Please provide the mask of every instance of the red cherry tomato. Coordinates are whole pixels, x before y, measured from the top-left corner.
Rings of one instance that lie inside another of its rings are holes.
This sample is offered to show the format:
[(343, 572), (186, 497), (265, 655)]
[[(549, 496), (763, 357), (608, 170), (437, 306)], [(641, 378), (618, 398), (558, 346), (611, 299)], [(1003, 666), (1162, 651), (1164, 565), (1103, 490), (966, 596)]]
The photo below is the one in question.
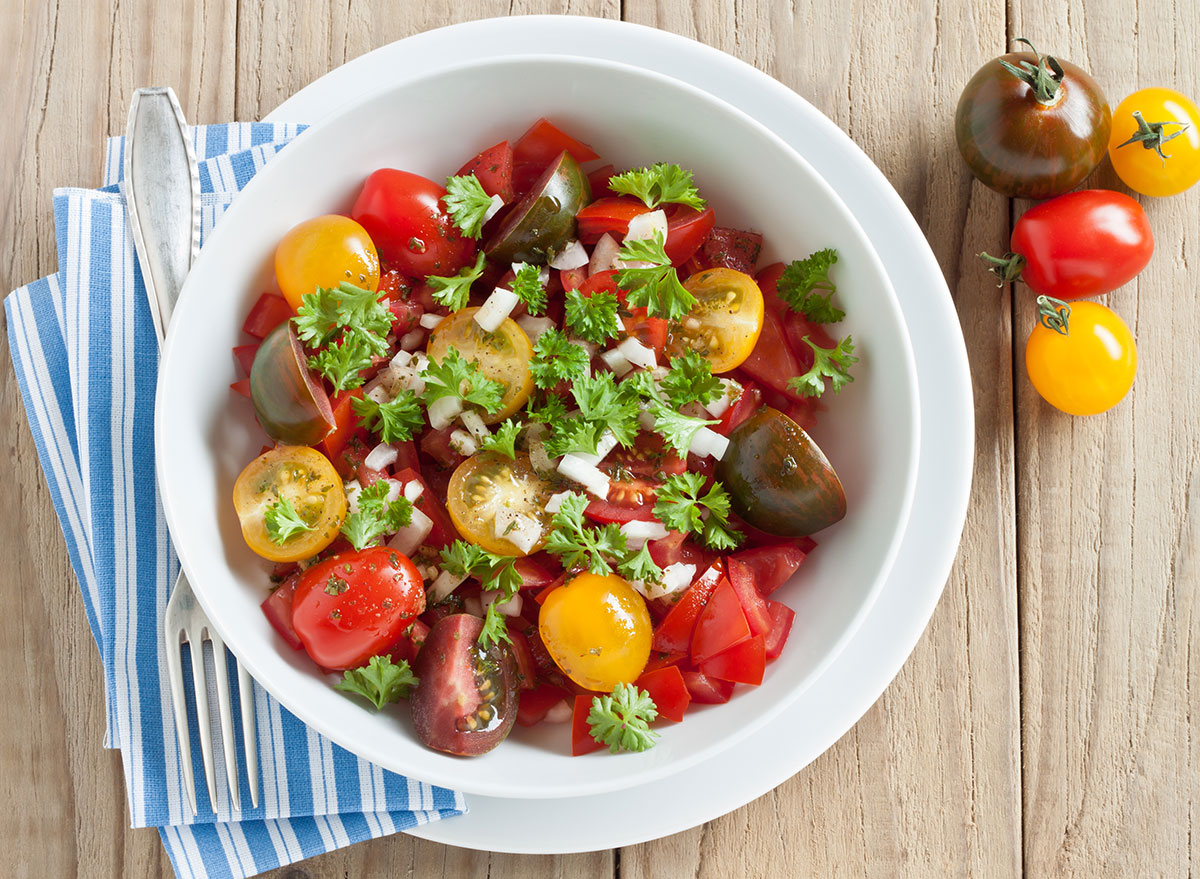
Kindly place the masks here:
[(1007, 282), (1018, 276), (1037, 294), (1063, 300), (1095, 297), (1108, 293), (1130, 281), (1147, 265), (1154, 251), (1153, 234), (1145, 212), (1135, 200), (1121, 193), (1105, 190), (1083, 190), (1063, 195), (1038, 205), (1026, 212), (1015, 224), (1010, 241), (1011, 253), (1001, 260), (984, 255), (985, 260), (994, 263), (993, 271)]
[(432, 180), (404, 171), (393, 169), (379, 169), (368, 177), (351, 211), (351, 217), (366, 229), (384, 261), (405, 275), (422, 278), (430, 275), (451, 276), (474, 259), (476, 248), (474, 240), (463, 237), (444, 209), (441, 201), (447, 191)]
[(513, 149), (506, 140), (482, 151), (459, 170), (455, 176), (475, 175), (487, 195), (500, 195), (507, 205), (514, 199), (513, 178), (513, 168), (514, 164)]
[(363, 550), (341, 553), (308, 569), (300, 579), (293, 598), (292, 624), (304, 648), (317, 664), (328, 669), (345, 669), (358, 667), (396, 641), (402, 632), (424, 609), (424, 593), (422, 577), (408, 558), (386, 547), (371, 547)]

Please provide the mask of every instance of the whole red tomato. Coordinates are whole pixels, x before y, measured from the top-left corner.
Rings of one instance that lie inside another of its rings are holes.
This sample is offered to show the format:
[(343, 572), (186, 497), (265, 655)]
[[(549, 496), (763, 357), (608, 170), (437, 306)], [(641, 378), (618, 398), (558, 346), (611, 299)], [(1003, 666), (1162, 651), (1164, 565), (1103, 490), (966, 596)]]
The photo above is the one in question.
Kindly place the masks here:
[(964, 89), (956, 110), (955, 131), (960, 152), (974, 175), (987, 186), (1008, 196), (1040, 199), (1071, 191), (1098, 165), (1106, 153), (1113, 118), (1107, 100), (1093, 78), (1074, 64), (1036, 53), (1021, 52), (993, 59), (980, 68)]
[(448, 276), (454, 274), (474, 259), (476, 242), (464, 237), (445, 211), (441, 200), (447, 193), (443, 187), (425, 177), (396, 169), (379, 169), (368, 177), (351, 211), (351, 217), (366, 229), (383, 260), (406, 276), (423, 278), (430, 275)]
[(1063, 300), (1071, 300), (1103, 295), (1127, 283), (1145, 267), (1153, 254), (1154, 240), (1148, 218), (1138, 202), (1122, 193), (1105, 190), (1081, 190), (1049, 200), (1027, 211), (1015, 224), (1010, 241), (1011, 252), (1002, 259), (981, 255), (1005, 282), (1021, 278), (1035, 293)]
[(370, 547), (364, 550), (341, 553), (308, 569), (297, 584), (292, 604), (292, 623), (302, 645), (314, 661), (323, 668), (339, 670), (358, 667), (393, 644), (415, 617), (424, 611), (425, 601), (422, 577), (408, 558), (387, 547)]

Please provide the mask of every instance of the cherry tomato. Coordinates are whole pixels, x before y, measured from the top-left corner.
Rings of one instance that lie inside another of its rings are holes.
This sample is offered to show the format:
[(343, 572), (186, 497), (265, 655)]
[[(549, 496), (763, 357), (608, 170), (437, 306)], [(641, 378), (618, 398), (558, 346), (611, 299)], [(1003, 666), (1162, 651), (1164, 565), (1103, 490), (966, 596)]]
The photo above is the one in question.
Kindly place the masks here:
[(506, 318), (494, 333), (485, 332), (473, 318), (480, 310), (476, 307), (467, 307), (441, 321), (431, 335), (427, 345), (427, 355), (441, 362), (452, 346), (467, 360), (477, 365), (484, 377), (502, 383), (504, 388), (500, 409), (493, 413), (481, 412), (481, 416), (486, 424), (497, 423), (516, 413), (527, 401), (534, 387), (529, 365), (533, 350), (528, 336), (512, 318)]
[(368, 177), (351, 211), (351, 216), (366, 229), (384, 261), (404, 274), (416, 278), (453, 275), (475, 258), (476, 242), (463, 236), (445, 211), (441, 201), (447, 191), (432, 180), (397, 169), (380, 169)]
[(1001, 259), (983, 255), (984, 260), (992, 264), (992, 269), (1005, 283), (1020, 277), (1035, 293), (1065, 300), (1092, 297), (1105, 294), (1127, 283), (1145, 267), (1153, 254), (1154, 240), (1150, 224), (1142, 207), (1128, 195), (1106, 190), (1083, 190), (1064, 195), (1038, 205), (1026, 212), (1015, 224), (1010, 241), (1011, 252)]
[[(510, 556), (524, 556), (539, 550), (544, 544), (551, 517), (545, 510), (545, 505), (555, 490), (554, 485), (540, 476), (531, 464), (528, 455), (519, 452), (513, 460), (498, 452), (478, 452), (458, 466), (450, 480), (447, 492), (447, 509), (455, 527), (463, 538), (493, 553)], [(530, 548), (524, 548), (503, 535), (510, 529), (537, 529), (540, 533)]]
[(274, 260), (276, 279), (285, 298), (294, 310), (302, 305), (302, 296), (314, 292), (317, 287), (332, 288), (344, 282), (372, 291), (377, 288), (380, 276), (380, 265), (375, 246), (363, 226), (348, 217), (337, 215), (326, 215), (307, 220), (292, 228), (282, 239), (276, 249)]
[(1126, 97), (1114, 111), (1108, 150), (1114, 169), (1125, 184), (1139, 193), (1154, 196), (1166, 196), (1183, 192), (1200, 180), (1200, 109), (1191, 99), (1179, 92), (1169, 88), (1144, 88)]
[(669, 356), (677, 356), (689, 350), (696, 350), (710, 361), (714, 373), (728, 372), (743, 363), (753, 351), (763, 327), (764, 315), (763, 295), (753, 278), (741, 272), (726, 268), (713, 268), (693, 275), (683, 284), (699, 301), (682, 321), (671, 323), (666, 351)]
[(1042, 199), (1068, 192), (1080, 183), (1102, 160), (1109, 140), (1112, 119), (1107, 101), (1095, 80), (1076, 65), (1034, 52), (1012, 53), (985, 63), (968, 83), (960, 97), (956, 113), (955, 129), (959, 150), (974, 175), (987, 186), (1008, 196)]
[(394, 643), (426, 606), (422, 577), (408, 558), (388, 547), (378, 546), (338, 554), (307, 569), (297, 585), (292, 605), (293, 625), (302, 644), (314, 662), (327, 669), (339, 670), (358, 667)]
[(539, 629), (543, 642), (557, 665), (575, 682), (586, 689), (609, 691), (618, 683), (632, 683), (640, 675), (648, 660), (653, 636), (650, 617), (644, 599), (627, 581), (615, 575), (603, 576), (583, 572), (548, 595), (539, 613)]
[[(337, 536), (346, 514), (347, 504), (340, 477), (328, 459), (311, 447), (282, 445), (260, 455), (247, 465), (235, 482), (233, 499), (244, 538), (253, 552), (272, 561), (291, 562), (310, 558), (326, 548)], [(271, 539), (266, 523), (266, 515), (271, 506), (286, 500), (308, 528), (278, 543)]]
[(1045, 400), (1062, 411), (1075, 415), (1097, 414), (1112, 408), (1125, 397), (1133, 383), (1137, 366), (1136, 344), (1128, 326), (1115, 312), (1098, 303), (1083, 301), (1070, 305), (1045, 297), (1039, 297), (1040, 320), (1029, 336), (1025, 356), (1027, 370), (1034, 387)]
[(506, 140), (482, 151), (460, 169), (455, 176), (462, 176), (473, 174), (488, 195), (500, 195), (506, 204), (513, 200), (514, 192), (512, 180), (513, 170), (513, 151), (508, 141)]
[(410, 701), (415, 732), (422, 743), (433, 749), (461, 756), (475, 756), (491, 750), (507, 737), (517, 717), (519, 693), (514, 659), (510, 646), (501, 642), (484, 649), (477, 643), (483, 624), (479, 618), (465, 614), (452, 614), (439, 620), (430, 631), (416, 658), (414, 671), (419, 681)]

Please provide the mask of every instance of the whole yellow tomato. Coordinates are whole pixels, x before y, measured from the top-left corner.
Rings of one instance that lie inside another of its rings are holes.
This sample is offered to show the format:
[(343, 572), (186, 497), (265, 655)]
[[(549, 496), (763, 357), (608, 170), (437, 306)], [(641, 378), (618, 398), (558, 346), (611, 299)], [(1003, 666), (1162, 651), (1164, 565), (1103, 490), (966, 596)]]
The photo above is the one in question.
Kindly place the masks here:
[(324, 215), (302, 222), (287, 233), (277, 247), (275, 255), (275, 274), (281, 291), (294, 310), (302, 305), (302, 296), (314, 292), (317, 287), (334, 288), (344, 282), (371, 291), (378, 289), (380, 266), (376, 248), (364, 228), (352, 219), (338, 215)]
[(1138, 193), (1154, 196), (1168, 196), (1184, 191), (1200, 180), (1200, 110), (1194, 102), (1180, 92), (1165, 88), (1145, 88), (1124, 98), (1114, 112), (1108, 152), (1115, 170), (1123, 182)]
[(1060, 300), (1039, 296), (1040, 321), (1029, 336), (1025, 354), (1027, 371), (1034, 387), (1045, 400), (1062, 411), (1075, 415), (1097, 414), (1112, 408), (1125, 397), (1132, 385), (1137, 369), (1136, 345), (1132, 334), (1125, 322), (1112, 310), (1095, 302), (1079, 301), (1069, 306)]

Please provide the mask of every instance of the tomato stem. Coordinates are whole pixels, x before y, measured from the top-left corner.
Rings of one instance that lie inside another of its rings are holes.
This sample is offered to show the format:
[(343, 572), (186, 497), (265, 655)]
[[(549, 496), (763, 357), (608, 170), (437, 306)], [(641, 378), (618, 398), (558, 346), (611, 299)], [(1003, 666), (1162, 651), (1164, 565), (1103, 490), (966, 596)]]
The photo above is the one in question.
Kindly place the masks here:
[(1004, 68), (1030, 86), (1038, 102), (1047, 105), (1055, 104), (1060, 98), (1059, 92), (1065, 75), (1064, 71), (1057, 59), (1048, 55), (1044, 56), (1038, 52), (1031, 42), (1024, 38), (1017, 38), (1017, 42), (1026, 43), (1037, 58), (1036, 65), (1023, 60), (1018, 65), (1014, 65), (1002, 58), (997, 60)]
[(1000, 282), (997, 286), (1002, 287), (1007, 283), (1012, 283), (1019, 279), (1027, 261), (1024, 256), (1018, 253), (1012, 252), (1005, 253), (1003, 257), (996, 257), (982, 251), (977, 256), (988, 266), (988, 270), (1000, 278)]
[[(1131, 144), (1140, 142), (1144, 149), (1153, 150), (1157, 153), (1165, 166), (1165, 159), (1169, 157), (1162, 150), (1162, 145), (1184, 133), (1190, 127), (1190, 123), (1183, 123), (1172, 120), (1160, 122), (1146, 123), (1140, 112), (1135, 110), (1132, 114), (1138, 126), (1138, 130), (1126, 141), (1118, 145), (1117, 149)], [(1179, 130), (1164, 136), (1164, 127), (1170, 125), (1178, 126)]]
[(1069, 327), (1070, 306), (1061, 300), (1040, 294), (1036, 301), (1039, 312), (1039, 322), (1043, 327), (1065, 336), (1068, 335)]

